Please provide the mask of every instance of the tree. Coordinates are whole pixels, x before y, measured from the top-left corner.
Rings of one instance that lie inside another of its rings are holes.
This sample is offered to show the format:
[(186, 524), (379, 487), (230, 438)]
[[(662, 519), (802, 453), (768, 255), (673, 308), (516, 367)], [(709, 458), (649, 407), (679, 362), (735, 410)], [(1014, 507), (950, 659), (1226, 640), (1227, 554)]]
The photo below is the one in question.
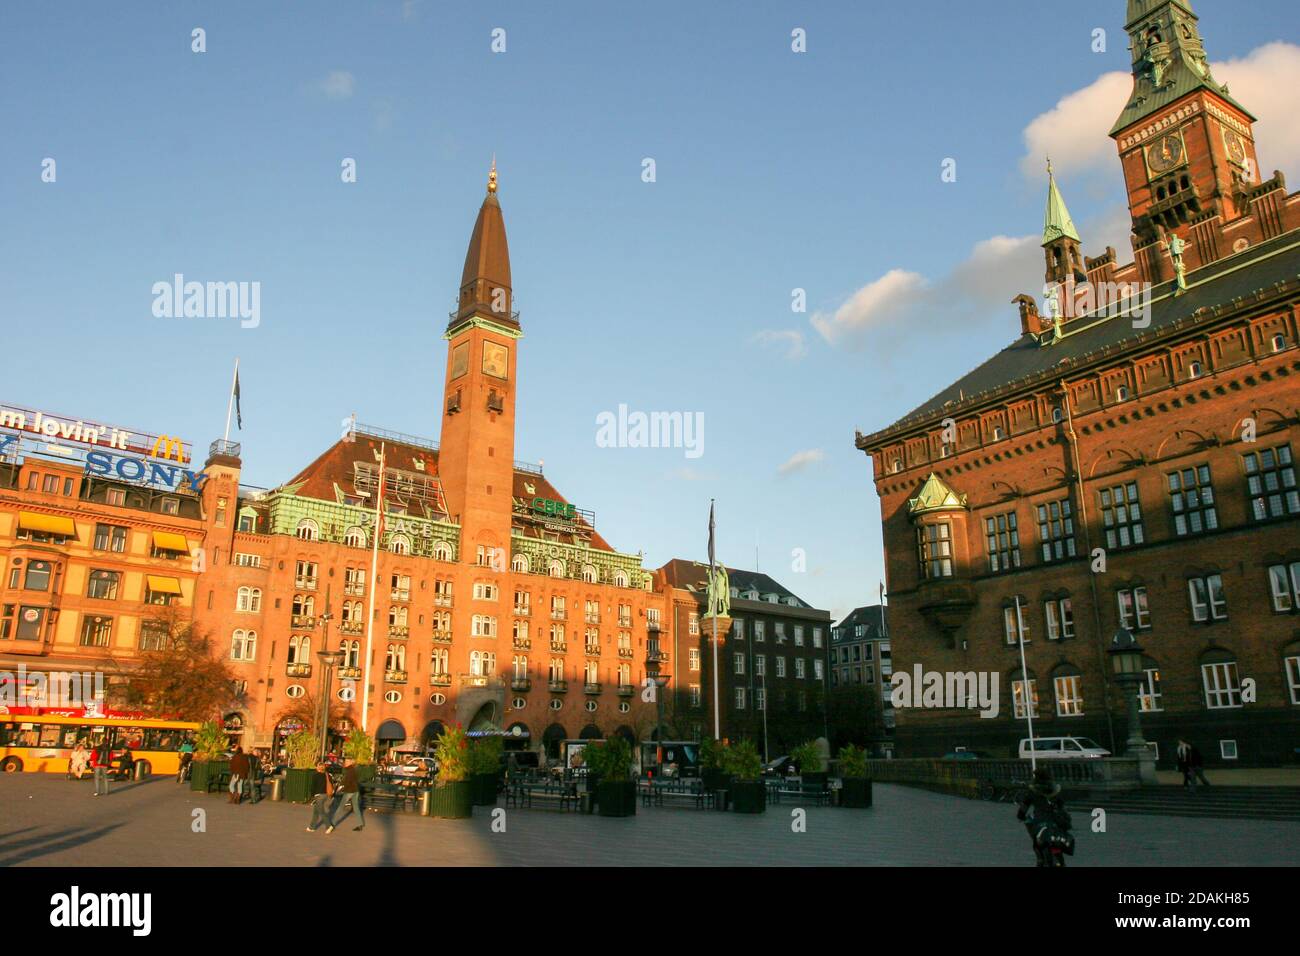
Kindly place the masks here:
[(220, 720), (224, 710), (242, 705), (242, 696), (235, 691), (236, 676), (222, 657), (214, 652), (211, 639), (190, 621), (181, 619), (174, 609), (168, 607), (153, 623), (163, 625), (160, 646), (140, 653), (137, 665), (127, 671), (127, 679), (120, 694), (124, 704), (154, 716), (197, 721)]
[(832, 738), (830, 742), (834, 750), (849, 743), (870, 748), (872, 738), (879, 735), (880, 730), (875, 703), (875, 695), (869, 686), (862, 684), (843, 684), (832, 689), (829, 694), (828, 715)]

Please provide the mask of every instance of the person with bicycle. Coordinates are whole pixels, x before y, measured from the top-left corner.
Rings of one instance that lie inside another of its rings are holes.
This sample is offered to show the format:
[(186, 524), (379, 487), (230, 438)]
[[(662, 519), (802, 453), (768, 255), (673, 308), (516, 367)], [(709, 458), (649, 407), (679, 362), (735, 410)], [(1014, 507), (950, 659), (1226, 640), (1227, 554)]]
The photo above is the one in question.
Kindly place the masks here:
[(1070, 834), (1071, 820), (1060, 796), (1061, 787), (1052, 780), (1050, 771), (1045, 767), (1035, 769), (1030, 787), (1021, 794), (1018, 800), (1017, 820), (1023, 821), (1031, 838), (1038, 867), (1064, 867), (1064, 855), (1073, 855), (1075, 838)]

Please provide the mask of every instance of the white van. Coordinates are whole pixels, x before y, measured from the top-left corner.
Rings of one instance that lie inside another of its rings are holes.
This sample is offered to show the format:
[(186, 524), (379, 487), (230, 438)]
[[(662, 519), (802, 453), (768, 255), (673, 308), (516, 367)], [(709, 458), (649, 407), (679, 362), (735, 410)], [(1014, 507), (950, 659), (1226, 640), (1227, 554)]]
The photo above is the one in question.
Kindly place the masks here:
[[(1035, 737), (1033, 741), (1032, 757), (1039, 760), (1046, 759), (1095, 758), (1111, 756), (1110, 752), (1088, 737)], [(1019, 757), (1023, 759), (1031, 759), (1030, 738), (1021, 738), (1019, 745)]]

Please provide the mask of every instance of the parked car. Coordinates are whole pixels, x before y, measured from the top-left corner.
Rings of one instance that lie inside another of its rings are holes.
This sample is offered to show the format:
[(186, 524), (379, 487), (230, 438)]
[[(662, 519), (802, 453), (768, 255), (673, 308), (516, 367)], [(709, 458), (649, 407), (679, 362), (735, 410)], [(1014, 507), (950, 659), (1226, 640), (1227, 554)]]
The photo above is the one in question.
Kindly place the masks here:
[[(1032, 757), (1036, 759), (1097, 758), (1111, 756), (1110, 752), (1088, 737), (1042, 737), (1033, 739)], [(1022, 738), (1019, 744), (1019, 755), (1023, 760), (1031, 757), (1030, 738)]]
[(412, 756), (401, 764), (393, 768), (392, 773), (398, 776), (427, 776), (431, 777), (437, 774), (438, 766), (437, 762), (433, 757), (421, 756)]
[(798, 767), (793, 757), (784, 754), (769, 761), (763, 766), (763, 776), (784, 777), (798, 772)]

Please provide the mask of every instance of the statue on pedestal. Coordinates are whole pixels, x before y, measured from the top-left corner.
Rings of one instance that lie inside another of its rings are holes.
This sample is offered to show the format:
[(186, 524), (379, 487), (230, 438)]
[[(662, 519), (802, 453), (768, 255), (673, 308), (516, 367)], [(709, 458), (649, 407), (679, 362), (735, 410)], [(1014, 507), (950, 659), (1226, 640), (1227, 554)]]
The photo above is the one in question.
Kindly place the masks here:
[(729, 616), (729, 602), (730, 596), (729, 577), (725, 567), (718, 565), (713, 570), (708, 580), (706, 617), (724, 617)]

